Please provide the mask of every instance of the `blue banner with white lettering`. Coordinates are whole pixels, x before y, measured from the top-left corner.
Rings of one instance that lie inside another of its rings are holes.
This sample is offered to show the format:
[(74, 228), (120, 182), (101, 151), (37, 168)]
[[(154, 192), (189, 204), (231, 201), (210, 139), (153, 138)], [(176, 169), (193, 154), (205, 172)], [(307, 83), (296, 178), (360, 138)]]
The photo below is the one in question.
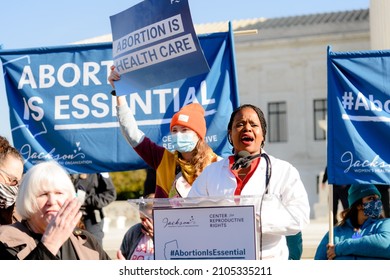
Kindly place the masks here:
[(187, 0), (174, 1), (170, 0), (145, 0), (140, 3), (122, 12), (110, 17), (113, 40), (113, 55), (115, 68), (121, 76), (121, 80), (116, 83), (116, 89), (117, 95), (124, 95), (132, 92), (146, 89), (208, 72), (209, 68), (193, 26), (189, 5)]
[[(26, 162), (25, 167), (29, 168), (34, 164), (42, 160), (55, 159), (70, 172), (87, 173), (121, 171), (147, 168), (146, 164), (134, 151), (121, 134), (116, 116), (116, 99), (109, 94), (112, 89), (107, 80), (113, 60), (112, 60), (112, 43), (96, 44), (17, 50), (0, 50), (0, 63), (2, 67), (4, 80), (0, 84), (0, 93), (1, 103), (8, 105), (5, 110), (9, 118), (3, 118), (0, 125), (2, 132), (8, 125), (14, 145), (22, 154)], [(170, 148), (169, 125), (172, 116), (183, 106), (189, 103), (198, 102), (203, 106), (206, 112), (207, 133), (206, 140), (216, 153), (222, 156), (230, 155), (231, 147), (227, 140), (227, 126), (231, 113), (239, 104), (236, 76), (232, 31), (198, 36), (208, 63), (212, 68), (210, 72), (127, 95), (128, 102), (141, 130), (156, 143)], [(5, 85), (5, 90), (1, 88), (1, 84)]]
[(390, 151), (389, 147), (390, 133), (390, 51), (332, 52), (328, 46), (328, 146), (327, 150), (328, 156), (327, 162), (329, 183), (334, 184), (369, 183), (376, 184), (390, 184)]

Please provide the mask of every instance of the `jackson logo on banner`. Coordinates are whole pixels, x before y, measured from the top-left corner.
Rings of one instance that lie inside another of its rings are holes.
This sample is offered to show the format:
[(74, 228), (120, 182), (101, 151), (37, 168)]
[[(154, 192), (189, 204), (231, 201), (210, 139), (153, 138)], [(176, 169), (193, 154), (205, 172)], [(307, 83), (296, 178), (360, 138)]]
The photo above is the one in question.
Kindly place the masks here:
[(355, 183), (390, 184), (390, 151), (389, 147), (390, 131), (390, 51), (332, 52), (328, 46), (328, 146), (327, 151), (328, 179), (330, 184), (350, 184)]
[[(116, 100), (110, 93), (112, 89), (107, 80), (112, 62), (112, 43), (101, 44), (78, 45), (18, 50), (0, 50), (0, 68), (2, 72), (0, 79), (0, 108), (3, 117), (0, 126), (0, 135), (10, 135), (14, 145), (24, 157), (27, 169), (41, 160), (55, 159), (70, 172), (88, 173), (133, 170), (147, 167), (145, 163), (132, 149), (121, 134), (116, 116)], [(207, 134), (205, 139), (218, 155), (225, 156), (231, 153), (231, 148), (226, 136), (228, 123), (231, 113), (239, 104), (234, 56), (233, 36), (230, 24), (230, 32), (216, 33), (198, 37), (206, 59), (212, 70), (208, 72), (166, 84), (130, 93), (126, 97), (140, 129), (153, 141), (170, 149), (169, 124), (172, 116), (183, 106), (196, 101), (204, 107), (206, 113)]]
[(116, 91), (118, 96), (141, 90), (208, 72), (209, 68), (193, 26), (189, 6), (187, 0), (145, 0), (140, 3), (122, 12), (110, 17), (113, 40), (113, 56), (116, 69), (121, 76), (121, 80), (116, 83)]

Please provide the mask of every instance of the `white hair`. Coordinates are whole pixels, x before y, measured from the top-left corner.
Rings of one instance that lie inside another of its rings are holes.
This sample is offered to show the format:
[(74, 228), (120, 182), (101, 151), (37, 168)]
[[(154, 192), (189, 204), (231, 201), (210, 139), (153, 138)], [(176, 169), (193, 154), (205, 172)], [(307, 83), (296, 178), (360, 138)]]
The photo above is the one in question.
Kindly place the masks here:
[(65, 191), (65, 193), (69, 194), (69, 198), (75, 197), (76, 195), (74, 186), (66, 170), (54, 160), (51, 160), (38, 163), (28, 170), (22, 179), (16, 201), (16, 210), (23, 219), (29, 219), (38, 210), (37, 199), (39, 195), (48, 191), (58, 190)]

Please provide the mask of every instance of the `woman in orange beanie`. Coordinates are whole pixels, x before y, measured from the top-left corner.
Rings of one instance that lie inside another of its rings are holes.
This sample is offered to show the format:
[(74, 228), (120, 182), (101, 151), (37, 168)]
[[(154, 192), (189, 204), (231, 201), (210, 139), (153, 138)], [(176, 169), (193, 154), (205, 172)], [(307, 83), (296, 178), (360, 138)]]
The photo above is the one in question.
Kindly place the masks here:
[[(151, 167), (156, 170), (156, 181), (155, 198), (182, 197), (186, 197), (190, 189), (192, 184), (207, 165), (220, 159), (212, 150), (204, 140), (206, 133), (206, 122), (204, 116), (204, 108), (199, 104), (193, 103), (185, 106), (173, 116), (170, 125), (170, 129), (172, 136), (172, 141), (175, 151), (172, 152), (163, 147), (158, 145), (145, 136), (143, 132), (137, 126), (136, 121), (127, 103), (125, 96), (117, 96), (117, 115), (122, 133), (128, 142), (142, 159)], [(119, 73), (115, 71), (115, 67), (112, 65), (110, 75), (108, 79), (114, 89), (114, 82), (120, 79)]]

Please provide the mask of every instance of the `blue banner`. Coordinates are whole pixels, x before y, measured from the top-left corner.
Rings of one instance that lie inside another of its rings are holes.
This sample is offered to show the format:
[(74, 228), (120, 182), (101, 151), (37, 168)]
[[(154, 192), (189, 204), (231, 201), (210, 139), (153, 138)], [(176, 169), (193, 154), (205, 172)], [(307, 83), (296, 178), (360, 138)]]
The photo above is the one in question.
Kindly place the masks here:
[(328, 46), (328, 127), (327, 131), (328, 143), (327, 153), (328, 179), (330, 184), (343, 184), (362, 183), (385, 184), (390, 184), (390, 151), (389, 147), (390, 131), (390, 51), (339, 52), (339, 53), (332, 52)]
[(179, 80), (208, 72), (209, 68), (204, 56), (194, 29), (187, 0), (174, 1), (170, 0), (146, 0), (122, 12), (110, 17), (113, 40), (113, 56), (116, 69), (121, 76), (121, 80), (116, 83), (116, 90), (118, 95), (123, 95)]
[[(9, 119), (2, 119), (1, 130), (10, 127), (14, 145), (22, 154), (26, 162), (25, 167), (29, 168), (34, 164), (42, 160), (55, 159), (70, 172), (80, 172), (85, 173), (121, 171), (139, 169), (147, 167), (143, 160), (137, 155), (121, 134), (116, 116), (116, 99), (110, 95), (111, 87), (107, 80), (112, 62), (112, 43), (97, 44), (18, 50), (0, 50), (0, 62), (2, 66), (5, 88), (5, 92), (0, 90), (1, 102), (7, 104)], [(169, 125), (171, 117), (183, 106), (189, 103), (198, 102), (203, 106), (206, 112), (207, 133), (206, 140), (218, 155), (225, 156), (231, 152), (231, 147), (227, 140), (227, 126), (231, 113), (239, 104), (237, 86), (232, 31), (224, 33), (217, 33), (198, 37), (210, 68), (210, 72), (138, 92), (131, 93), (127, 96), (129, 104), (141, 129), (147, 136), (160, 145), (170, 148)]]

